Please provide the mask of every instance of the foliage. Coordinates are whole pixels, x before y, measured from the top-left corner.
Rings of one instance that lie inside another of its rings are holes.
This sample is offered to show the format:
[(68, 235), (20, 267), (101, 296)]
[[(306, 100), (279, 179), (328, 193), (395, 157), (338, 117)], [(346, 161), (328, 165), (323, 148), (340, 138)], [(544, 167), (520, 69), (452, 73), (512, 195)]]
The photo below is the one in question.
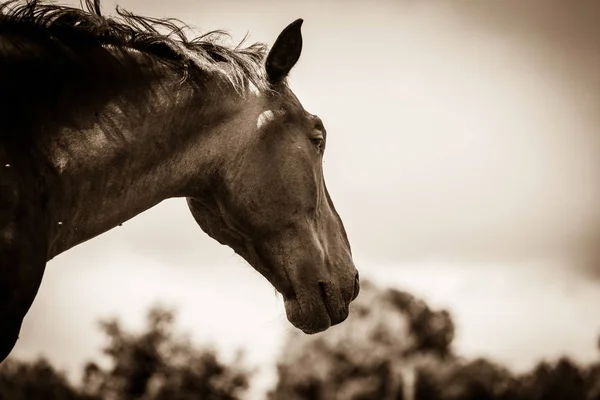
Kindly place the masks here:
[(240, 398), (249, 386), (250, 371), (241, 366), (222, 363), (212, 349), (195, 349), (188, 340), (176, 337), (173, 332), (173, 324), (174, 316), (172, 312), (161, 308), (152, 308), (148, 315), (148, 324), (145, 331), (138, 335), (125, 332), (116, 320), (102, 322), (101, 327), (109, 339), (109, 345), (103, 350), (110, 359), (113, 366), (104, 370), (95, 363), (90, 363), (85, 367), (84, 384), (89, 394), (98, 395), (105, 399), (120, 400), (138, 399), (151, 400), (184, 400), (188, 399), (231, 400)]
[(503, 400), (519, 400), (518, 380), (506, 369), (496, 364), (481, 358), (470, 361), (455, 359), (440, 360), (432, 357), (418, 362), (414, 364), (417, 376), (414, 386), (415, 399), (448, 400), (486, 399)]
[(381, 291), (368, 282), (364, 282), (359, 296), (348, 319), (342, 324), (331, 328), (326, 333), (312, 336), (293, 334), (289, 340), (278, 366), (279, 380), (277, 386), (270, 394), (271, 399), (398, 399), (403, 393), (403, 381), (410, 379), (412, 369), (408, 368), (416, 357), (428, 356), (444, 359), (452, 355), (451, 343), (454, 335), (454, 326), (447, 311), (432, 311), (424, 302), (407, 293), (396, 290)]
[(81, 388), (75, 387), (60, 373), (44, 360), (30, 364), (18, 361), (8, 360), (0, 366), (0, 400), (29, 400), (33, 399), (56, 400), (179, 400), (203, 399), (210, 400), (230, 400), (241, 399), (248, 388), (252, 372), (242, 365), (241, 354), (232, 365), (225, 364), (212, 349), (194, 347), (190, 341), (174, 334), (174, 312), (158, 307), (149, 311), (145, 331), (136, 334), (126, 331), (117, 320), (102, 321), (100, 325), (107, 338), (108, 343), (104, 350), (109, 366), (104, 368), (97, 362), (90, 362), (85, 366)]
[(63, 373), (58, 371), (43, 358), (41, 358), (33, 362), (28, 363), (12, 359), (8, 359), (0, 365), (0, 400), (29, 400), (33, 399), (56, 400), (100, 400), (93, 396), (88, 396), (81, 393), (72, 386)]
[(278, 363), (278, 382), (269, 395), (270, 399), (311, 400), (327, 399), (338, 400), (535, 400), (600, 400), (600, 363), (581, 367), (565, 357), (553, 363), (543, 361), (527, 374), (515, 375), (505, 368), (486, 359), (467, 360), (457, 356), (452, 348), (454, 327), (449, 313), (443, 310), (433, 311), (422, 301), (407, 293), (393, 289), (382, 290), (366, 282), (348, 320), (324, 333), (311, 336), (291, 334)]
[(600, 381), (595, 377), (590, 374), (591, 369), (579, 366), (567, 358), (563, 357), (554, 363), (544, 362), (539, 363), (534, 370), (522, 377), (521, 382), (521, 398), (525, 399), (540, 400), (559, 400), (563, 399), (576, 400), (584, 400), (588, 399), (589, 388), (595, 384), (596, 386)]

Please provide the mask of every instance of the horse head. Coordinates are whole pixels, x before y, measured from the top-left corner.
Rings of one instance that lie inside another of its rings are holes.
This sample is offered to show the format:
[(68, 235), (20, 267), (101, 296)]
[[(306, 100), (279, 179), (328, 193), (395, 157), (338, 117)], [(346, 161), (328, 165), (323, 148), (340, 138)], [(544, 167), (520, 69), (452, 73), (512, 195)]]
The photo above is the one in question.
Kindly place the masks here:
[(196, 221), (205, 232), (220, 243), (230, 247), (247, 261), (282, 294), (288, 319), (292, 324), (306, 333), (318, 333), (345, 320), (349, 314), (349, 303), (357, 297), (359, 290), (359, 277), (352, 258), (351, 248), (342, 222), (327, 190), (323, 174), (323, 158), (327, 141), (327, 132), (320, 118), (307, 112), (286, 83), (286, 77), (298, 60), (302, 51), (301, 18), (292, 23), (281, 32), (265, 59), (263, 73), (270, 89), (251, 91), (244, 101), (244, 107), (230, 120), (223, 123), (222, 141), (227, 150), (215, 165), (210, 189), (188, 199), (188, 205)]

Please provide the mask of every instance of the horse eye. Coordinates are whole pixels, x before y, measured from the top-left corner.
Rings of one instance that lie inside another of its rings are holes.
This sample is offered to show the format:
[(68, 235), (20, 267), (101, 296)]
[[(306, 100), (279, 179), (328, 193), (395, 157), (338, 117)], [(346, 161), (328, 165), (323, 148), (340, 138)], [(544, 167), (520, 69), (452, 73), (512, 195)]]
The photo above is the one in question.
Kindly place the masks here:
[(321, 136), (318, 136), (310, 138), (310, 141), (316, 146), (319, 151), (319, 152), (323, 151), (324, 143), (324, 138)]

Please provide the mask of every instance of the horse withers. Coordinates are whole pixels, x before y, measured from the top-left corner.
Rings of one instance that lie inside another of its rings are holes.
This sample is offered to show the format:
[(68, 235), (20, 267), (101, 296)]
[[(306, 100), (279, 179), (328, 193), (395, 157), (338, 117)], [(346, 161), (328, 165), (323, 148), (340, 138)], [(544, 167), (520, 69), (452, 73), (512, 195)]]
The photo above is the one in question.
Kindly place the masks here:
[(194, 219), (206, 233), (244, 258), (282, 294), (289, 322), (308, 334), (320, 332), (347, 319), (350, 303), (359, 293), (359, 280), (344, 227), (327, 190), (323, 176), (322, 161), (328, 136), (322, 121), (304, 109), (287, 84), (287, 77), (302, 51), (301, 18), (283, 29), (270, 50), (262, 44), (231, 48), (219, 44), (220, 31), (189, 40), (171, 20), (150, 19), (117, 9), (118, 17), (108, 18), (101, 15), (99, 0), (86, 0), (87, 11), (32, 1), (5, 3), (0, 14), (0, 351), (0, 361), (13, 349), (23, 320), (37, 293), (47, 260), (118, 225), (168, 198), (185, 197)]

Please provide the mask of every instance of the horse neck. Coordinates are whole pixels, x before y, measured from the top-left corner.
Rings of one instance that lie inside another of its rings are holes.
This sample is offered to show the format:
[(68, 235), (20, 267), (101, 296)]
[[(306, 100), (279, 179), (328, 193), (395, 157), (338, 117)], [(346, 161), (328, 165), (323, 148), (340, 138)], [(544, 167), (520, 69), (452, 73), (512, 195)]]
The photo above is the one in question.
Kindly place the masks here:
[(77, 116), (73, 125), (59, 127), (50, 134), (41, 136), (36, 145), (45, 156), (45, 163), (50, 165), (52, 172), (47, 180), (49, 259), (122, 223), (168, 198), (187, 196), (192, 189), (201, 190), (207, 185), (220, 151), (215, 139), (216, 131), (213, 127), (232, 117), (236, 110), (236, 102), (226, 101), (227, 96), (199, 95), (198, 88), (179, 83), (180, 77), (166, 76), (151, 83), (151, 96), (140, 104), (139, 95), (124, 94), (105, 103), (95, 112)]

